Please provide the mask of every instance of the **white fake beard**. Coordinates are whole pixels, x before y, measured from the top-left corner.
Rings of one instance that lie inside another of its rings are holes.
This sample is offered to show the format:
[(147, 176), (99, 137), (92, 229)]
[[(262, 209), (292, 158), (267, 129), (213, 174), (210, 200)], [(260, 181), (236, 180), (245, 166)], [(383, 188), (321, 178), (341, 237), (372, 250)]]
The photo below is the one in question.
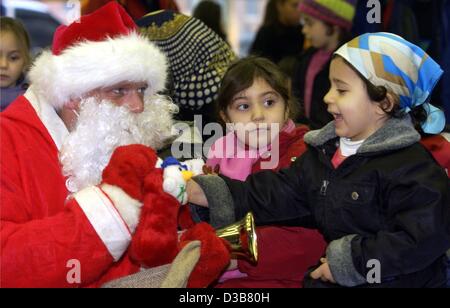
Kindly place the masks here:
[(89, 186), (96, 185), (101, 182), (102, 172), (107, 165), (114, 150), (120, 146), (132, 144), (141, 144), (149, 146), (156, 150), (161, 149), (172, 135), (172, 115), (178, 111), (178, 107), (170, 101), (167, 97), (156, 95), (145, 100), (144, 111), (139, 114), (133, 113), (123, 106), (119, 107), (106, 100), (100, 101), (92, 97), (82, 101), (79, 115), (75, 129), (69, 135), (64, 142), (59, 156), (63, 171), (63, 175), (67, 177), (66, 186), (70, 192), (77, 192)]

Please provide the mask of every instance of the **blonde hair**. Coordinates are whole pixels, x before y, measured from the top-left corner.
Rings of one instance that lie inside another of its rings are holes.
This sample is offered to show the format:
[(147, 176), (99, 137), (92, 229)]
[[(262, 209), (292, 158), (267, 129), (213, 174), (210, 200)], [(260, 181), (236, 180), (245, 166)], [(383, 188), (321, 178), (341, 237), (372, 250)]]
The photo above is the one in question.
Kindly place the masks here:
[(31, 47), (29, 35), (23, 24), (18, 20), (8, 17), (0, 17), (0, 32), (11, 32), (16, 38), (19, 44), (20, 51), (22, 55), (25, 59), (25, 71), (30, 66), (31, 62), (30, 49)]

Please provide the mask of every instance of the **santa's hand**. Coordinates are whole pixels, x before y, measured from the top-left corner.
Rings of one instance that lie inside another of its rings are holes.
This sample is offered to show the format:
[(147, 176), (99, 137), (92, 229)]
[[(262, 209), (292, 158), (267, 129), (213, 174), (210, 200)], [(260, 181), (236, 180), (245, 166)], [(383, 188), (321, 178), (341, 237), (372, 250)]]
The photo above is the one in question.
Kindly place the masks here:
[(230, 247), (227, 242), (216, 235), (215, 231), (209, 224), (202, 222), (183, 233), (180, 239), (180, 246), (183, 247), (189, 242), (195, 240), (201, 241), (200, 258), (189, 278), (187, 287), (194, 288), (203, 288), (208, 286), (217, 279), (226, 268), (230, 261)]
[(157, 159), (156, 152), (152, 149), (143, 145), (132, 145), (122, 146), (117, 148), (112, 155), (109, 163), (103, 172), (103, 179), (100, 187), (108, 196), (113, 202), (116, 208), (128, 226), (131, 232), (133, 233), (138, 223), (144, 194), (144, 181), (148, 174), (155, 170), (155, 166)]

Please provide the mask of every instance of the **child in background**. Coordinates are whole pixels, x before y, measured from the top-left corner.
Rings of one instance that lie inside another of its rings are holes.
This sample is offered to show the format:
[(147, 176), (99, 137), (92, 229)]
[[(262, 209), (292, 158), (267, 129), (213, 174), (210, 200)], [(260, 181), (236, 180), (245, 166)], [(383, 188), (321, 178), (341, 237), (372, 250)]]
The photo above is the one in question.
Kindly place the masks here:
[[(296, 127), (291, 119), (295, 114), (288, 86), (288, 79), (275, 64), (265, 58), (249, 57), (238, 61), (230, 66), (224, 77), (219, 91), (218, 106), (220, 117), (225, 123), (231, 123), (235, 129), (212, 144), (206, 164), (213, 169), (219, 165), (220, 173), (234, 179), (245, 180), (247, 176), (264, 168), (264, 164), (278, 154), (278, 158), (271, 169), (276, 170), (289, 166), (293, 160), (307, 150), (303, 141), (303, 135), (309, 130), (304, 126)], [(259, 258), (257, 266), (244, 261), (238, 261), (239, 271), (229, 271), (222, 278), (223, 283), (218, 287), (300, 287), (305, 272), (324, 251), (325, 243), (317, 231), (296, 227), (286, 227), (282, 226), (257, 227)], [(251, 123), (254, 127), (238, 126)], [(272, 127), (272, 123), (280, 128)], [(273, 147), (279, 147), (277, 152)]]
[[(320, 130), (308, 132), (304, 139), (309, 148), (292, 166), (277, 173), (263, 172), (252, 175), (244, 182), (216, 176), (197, 177), (187, 186), (190, 202), (209, 207), (210, 217), (222, 216), (222, 220), (239, 219), (251, 210), (259, 223), (291, 218), (299, 225), (316, 225), (328, 242), (326, 253), (317, 266), (305, 279), (304, 285), (310, 287), (360, 286), (365, 287), (443, 287), (446, 283), (446, 252), (450, 245), (450, 188), (448, 176), (420, 143), (420, 135), (414, 127), (414, 123), (420, 124), (422, 131), (428, 134), (439, 134), (445, 126), (444, 113), (429, 103), (432, 90), (442, 74), (439, 65), (417, 46), (392, 33), (373, 33), (359, 36), (338, 49), (334, 54), (330, 69), (331, 87), (324, 100), (334, 120)], [(420, 108), (425, 115), (425, 121), (415, 118)], [(214, 190), (214, 197), (209, 193)]]
[(0, 111), (2, 111), (17, 97), (23, 94), (28, 86), (25, 81), (25, 73), (30, 64), (30, 40), (27, 32), (22, 24), (17, 20), (7, 17), (0, 17), (0, 85), (1, 89), (0, 100), (1, 104)]
[(255, 38), (249, 50), (249, 54), (264, 57), (278, 64), (285, 58), (296, 57), (302, 50), (304, 37), (301, 32), (300, 15), (297, 8), (299, 4), (300, 0), (268, 0), (266, 5), (264, 18), (262, 26), (258, 30)]
[(322, 101), (330, 86), (328, 78), (331, 59), (332, 54), (337, 48), (350, 39), (350, 31), (355, 11), (356, 0), (339, 0), (326, 2), (313, 0), (305, 0), (300, 3), (299, 9), (302, 14), (303, 33), (312, 46), (297, 58), (292, 79), (292, 85), (293, 95), (300, 104), (301, 108), (301, 116), (297, 121), (306, 123), (313, 129), (317, 129), (322, 127), (332, 120), (331, 116), (327, 111), (327, 105)]
[(217, 2), (209, 0), (203, 0), (196, 6), (193, 12), (192, 16), (198, 19), (215, 32), (223, 41), (228, 42), (226, 33), (223, 26), (222, 15), (222, 10), (221, 6)]

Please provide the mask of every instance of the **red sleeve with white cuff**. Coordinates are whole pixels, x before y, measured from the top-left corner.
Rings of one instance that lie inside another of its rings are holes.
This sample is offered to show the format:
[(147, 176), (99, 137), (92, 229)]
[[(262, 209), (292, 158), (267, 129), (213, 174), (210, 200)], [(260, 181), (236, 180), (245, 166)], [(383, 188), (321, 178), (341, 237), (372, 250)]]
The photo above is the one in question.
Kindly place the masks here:
[[(111, 201), (96, 187), (90, 187), (78, 193), (68, 201), (63, 211), (53, 216), (25, 222), (12, 222), (2, 218), (1, 241), (2, 245), (1, 272), (1, 287), (75, 287), (93, 285), (105, 275), (115, 262), (119, 261), (126, 250), (131, 240), (129, 228)], [(68, 276), (73, 268), (70, 264), (74, 259), (79, 265), (79, 283), (73, 281)], [(123, 276), (135, 272), (138, 268), (132, 268), (131, 272), (125, 271), (116, 271), (116, 275)]]

